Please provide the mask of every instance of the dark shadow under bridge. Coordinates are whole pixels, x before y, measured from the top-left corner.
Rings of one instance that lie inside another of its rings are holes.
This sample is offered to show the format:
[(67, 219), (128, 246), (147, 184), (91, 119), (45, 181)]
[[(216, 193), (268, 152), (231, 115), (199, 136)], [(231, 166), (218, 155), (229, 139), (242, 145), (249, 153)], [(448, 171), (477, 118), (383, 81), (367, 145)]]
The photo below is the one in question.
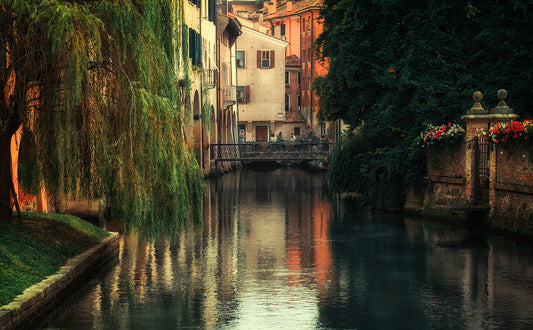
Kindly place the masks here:
[(328, 142), (267, 142), (260, 141), (237, 144), (211, 144), (211, 156), (216, 162), (225, 161), (257, 162), (266, 161), (312, 161), (328, 155), (333, 145)]

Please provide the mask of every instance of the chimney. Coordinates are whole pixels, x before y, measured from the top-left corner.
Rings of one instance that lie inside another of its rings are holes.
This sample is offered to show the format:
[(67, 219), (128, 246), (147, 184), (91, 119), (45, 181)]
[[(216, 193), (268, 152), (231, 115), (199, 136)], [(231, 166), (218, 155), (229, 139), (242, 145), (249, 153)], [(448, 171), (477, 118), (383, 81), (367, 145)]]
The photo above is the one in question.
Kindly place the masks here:
[(293, 2), (291, 1), (287, 1), (286, 4), (286, 8), (287, 12), (292, 12), (293, 8)]
[(272, 14), (276, 13), (277, 5), (277, 0), (273, 0), (269, 2), (267, 7), (268, 11), (268, 14)]

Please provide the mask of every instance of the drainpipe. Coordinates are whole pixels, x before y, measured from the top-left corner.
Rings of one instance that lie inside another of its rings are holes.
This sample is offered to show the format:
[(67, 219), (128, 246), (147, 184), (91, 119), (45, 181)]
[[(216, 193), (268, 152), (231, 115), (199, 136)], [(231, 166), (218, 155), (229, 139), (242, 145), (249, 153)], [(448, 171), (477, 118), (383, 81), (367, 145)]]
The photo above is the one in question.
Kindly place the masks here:
[[(203, 88), (203, 78), (205, 78), (205, 64), (202, 60), (202, 73), (204, 76), (200, 81), (200, 121), (201, 129), (200, 134), (201, 132), (200, 143), (200, 163), (203, 169), (205, 169), (205, 164), (203, 147), (204, 143), (204, 122), (203, 105), (204, 101)], [(202, 46), (203, 37), (202, 32), (202, 2), (200, 2), (199, 11), (199, 34), (201, 39), (200, 44)], [(203, 50), (201, 46), (200, 51), (201, 54), (200, 59), (202, 59), (203, 54)]]
[[(236, 143), (239, 143), (239, 109), (238, 102), (236, 102), (234, 106), (235, 106), (236, 111), (235, 109), (236, 116), (235, 117), (237, 127), (236, 134)], [(237, 61), (232, 57), (235, 52), (235, 56), (237, 50), (238, 36), (234, 43), (233, 48), (234, 48), (234, 52), (233, 53), (230, 48), (230, 50), (232, 58), (232, 61), (230, 67)], [(238, 68), (235, 63), (235, 89), (238, 85)], [(246, 138), (246, 126), (245, 128), (245, 140)], [(233, 75), (233, 70), (231, 70), (231, 71)]]
[[(299, 32), (300, 44), (300, 70), (301, 78), (303, 78), (303, 67), (302, 48), (302, 27)], [(300, 81), (300, 89), (299, 94), (300, 92), (300, 97), (301, 101), (303, 100), (302, 96), (302, 84)], [(302, 26), (302, 19), (301, 14), (297, 14), (299, 18), (300, 26)], [(300, 80), (303, 81), (303, 79)]]
[[(310, 78), (309, 85), (311, 82), (312, 78), (314, 75), (314, 53), (313, 49), (314, 43), (314, 22), (313, 11), (311, 8), (311, 23), (310, 21), (311, 29), (311, 43), (310, 54), (309, 54), (311, 62), (310, 73)], [(311, 86), (308, 86), (310, 91), (311, 116), (312, 122), (313, 124), (314, 116), (313, 95), (314, 94), (312, 89)]]

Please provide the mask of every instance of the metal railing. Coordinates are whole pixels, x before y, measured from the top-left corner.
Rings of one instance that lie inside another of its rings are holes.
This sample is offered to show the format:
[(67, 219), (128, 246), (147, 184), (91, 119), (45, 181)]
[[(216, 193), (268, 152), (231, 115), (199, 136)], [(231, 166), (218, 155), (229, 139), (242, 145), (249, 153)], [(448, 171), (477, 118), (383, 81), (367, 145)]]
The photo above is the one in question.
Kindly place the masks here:
[(281, 161), (285, 160), (298, 161), (305, 161), (314, 160), (329, 154), (332, 146), (330, 142), (267, 142), (260, 141), (237, 144), (211, 144), (211, 157), (216, 161)]

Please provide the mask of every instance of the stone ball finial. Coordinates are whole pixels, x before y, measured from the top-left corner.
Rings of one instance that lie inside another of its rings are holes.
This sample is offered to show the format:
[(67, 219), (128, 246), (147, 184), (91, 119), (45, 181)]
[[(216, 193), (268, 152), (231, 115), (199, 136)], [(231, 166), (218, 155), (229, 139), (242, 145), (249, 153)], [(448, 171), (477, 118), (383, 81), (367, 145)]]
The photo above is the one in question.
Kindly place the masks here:
[(482, 100), (483, 96), (483, 94), (479, 91), (477, 91), (473, 93), (472, 97), (475, 102), (471, 109), (467, 111), (467, 115), (483, 115), (489, 113), (482, 106), (480, 102)]
[(497, 96), (499, 100), (505, 100), (507, 98), (508, 94), (506, 90), (505, 89), (501, 89), (497, 92)]
[(505, 99), (507, 98), (508, 94), (506, 90), (505, 89), (501, 89), (497, 92), (497, 96), (499, 100), (499, 101), (496, 107), (492, 109), (491, 113), (498, 114), (512, 114), (513, 110), (506, 104)]
[(477, 92), (474, 92), (472, 97), (475, 102), (480, 102), (482, 100), (483, 96), (483, 94), (479, 91), (475, 91)]

